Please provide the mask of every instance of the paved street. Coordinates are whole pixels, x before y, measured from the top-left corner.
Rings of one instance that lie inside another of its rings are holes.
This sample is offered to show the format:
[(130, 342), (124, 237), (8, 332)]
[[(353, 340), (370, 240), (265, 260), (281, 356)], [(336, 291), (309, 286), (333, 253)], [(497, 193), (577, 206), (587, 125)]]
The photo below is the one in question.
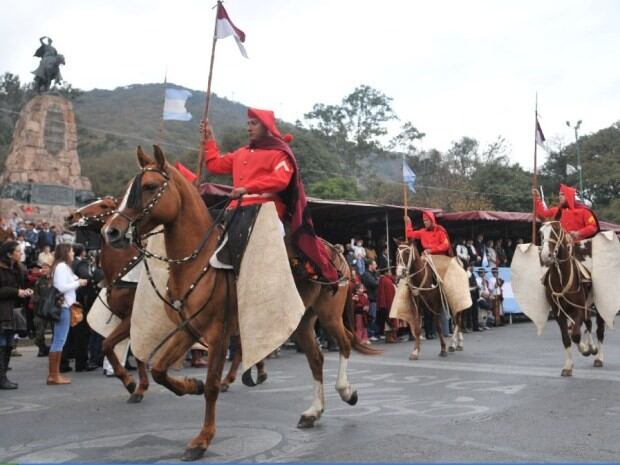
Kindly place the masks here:
[[(314, 430), (297, 430), (297, 419), (312, 401), (312, 382), (304, 356), (292, 350), (283, 350), (279, 359), (268, 360), (269, 381), (253, 389), (235, 383), (218, 401), (218, 431), (204, 462), (426, 462), (545, 461), (564, 462), (617, 461), (620, 456), (620, 443), (617, 439), (620, 404), (620, 340), (615, 331), (608, 331), (604, 367), (594, 369), (592, 357), (586, 358), (574, 352), (575, 366), (572, 379), (559, 377), (564, 357), (557, 324), (551, 320), (539, 338), (532, 323), (518, 323), (482, 333), (465, 334), (465, 350), (440, 359), (438, 341), (423, 341), (421, 360), (414, 362), (407, 359), (412, 343), (376, 344), (386, 350), (383, 356), (371, 357), (353, 354), (350, 364), (350, 378), (359, 391), (359, 402), (353, 408), (340, 400), (334, 388), (338, 357), (336, 353), (326, 353), (326, 412)], [(197, 433), (202, 423), (204, 400), (198, 396), (179, 398), (153, 383), (141, 405), (126, 404), (127, 394), (116, 379), (103, 377), (101, 371), (72, 374), (73, 385), (46, 387), (47, 358), (36, 358), (34, 347), (24, 347), (22, 357), (12, 359), (11, 380), (21, 383), (19, 390), (0, 392), (0, 462), (175, 462), (181, 457), (186, 442)], [(182, 375), (205, 375), (203, 370), (183, 369)]]

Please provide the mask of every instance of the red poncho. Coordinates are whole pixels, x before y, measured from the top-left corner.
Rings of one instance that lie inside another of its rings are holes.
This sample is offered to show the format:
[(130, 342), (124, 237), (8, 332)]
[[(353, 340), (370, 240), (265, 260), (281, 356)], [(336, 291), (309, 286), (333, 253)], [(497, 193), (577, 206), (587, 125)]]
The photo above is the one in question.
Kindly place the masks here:
[(423, 248), (432, 254), (441, 255), (451, 255), (451, 247), (447, 231), (441, 226), (436, 224), (436, 220), (433, 212), (423, 212), (423, 216), (431, 221), (431, 226), (429, 229), (425, 228), (417, 230), (414, 230), (412, 226), (408, 224), (406, 227), (406, 236), (408, 240), (415, 239), (420, 240)]

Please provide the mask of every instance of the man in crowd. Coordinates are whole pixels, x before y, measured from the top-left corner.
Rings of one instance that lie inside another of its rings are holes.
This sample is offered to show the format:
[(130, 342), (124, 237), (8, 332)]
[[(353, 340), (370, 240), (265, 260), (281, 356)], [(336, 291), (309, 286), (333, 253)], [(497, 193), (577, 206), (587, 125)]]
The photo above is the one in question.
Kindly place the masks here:
[(372, 341), (378, 341), (377, 335), (381, 334), (381, 329), (377, 327), (377, 293), (379, 282), (379, 276), (377, 272), (377, 265), (374, 260), (369, 262), (367, 268), (361, 278), (362, 282), (366, 289), (369, 301), (369, 321), (368, 325), (369, 331), (369, 339)]

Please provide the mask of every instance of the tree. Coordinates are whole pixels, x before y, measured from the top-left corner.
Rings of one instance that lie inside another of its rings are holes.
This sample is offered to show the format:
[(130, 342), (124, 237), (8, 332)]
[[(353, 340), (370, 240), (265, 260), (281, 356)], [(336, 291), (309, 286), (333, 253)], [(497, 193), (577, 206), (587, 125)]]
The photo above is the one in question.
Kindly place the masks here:
[(391, 107), (392, 98), (388, 97), (378, 90), (366, 85), (362, 85), (357, 88), (343, 100), (342, 109), (345, 116), (345, 125), (348, 134), (349, 140), (355, 143), (358, 148), (369, 147), (379, 147), (380, 144), (377, 138), (387, 134), (386, 123), (392, 120), (398, 119)]
[(349, 178), (336, 177), (326, 179), (310, 184), (308, 188), (308, 194), (314, 196), (325, 199), (341, 199), (354, 200), (359, 199), (360, 196), (355, 179)]
[(399, 151), (409, 155), (415, 154), (417, 150), (415, 144), (419, 141), (424, 138), (426, 134), (421, 132), (414, 126), (412, 122), (406, 122), (401, 127), (401, 132), (391, 140), (388, 147), (392, 150)]

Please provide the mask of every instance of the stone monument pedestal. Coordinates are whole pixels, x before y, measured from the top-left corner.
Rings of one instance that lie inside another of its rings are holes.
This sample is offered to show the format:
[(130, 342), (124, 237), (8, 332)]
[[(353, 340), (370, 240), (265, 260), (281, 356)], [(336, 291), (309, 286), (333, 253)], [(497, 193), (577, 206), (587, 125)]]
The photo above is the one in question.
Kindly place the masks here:
[(14, 210), (23, 218), (38, 221), (45, 220), (54, 224), (62, 224), (63, 217), (90, 197), (92, 197), (90, 180), (82, 176), (77, 149), (77, 130), (73, 106), (69, 100), (59, 95), (46, 94), (33, 97), (22, 110), (14, 131), (12, 142), (0, 179), (0, 213), (8, 218)]

